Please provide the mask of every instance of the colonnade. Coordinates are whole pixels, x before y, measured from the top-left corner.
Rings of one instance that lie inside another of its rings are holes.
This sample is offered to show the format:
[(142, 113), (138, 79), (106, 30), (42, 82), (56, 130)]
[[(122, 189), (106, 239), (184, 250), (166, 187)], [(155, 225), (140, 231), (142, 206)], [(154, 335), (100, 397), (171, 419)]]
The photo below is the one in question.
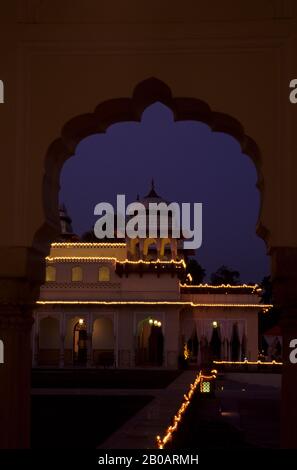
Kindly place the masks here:
[(248, 349), (248, 345), (247, 324), (246, 320), (226, 319), (215, 320), (210, 318), (206, 319), (188, 318), (183, 322), (182, 331), (184, 341), (187, 342), (196, 336), (198, 341), (197, 362), (199, 364), (204, 361), (209, 354), (209, 345), (210, 345), (214, 330), (217, 330), (218, 336), (221, 343), (221, 350), (220, 359), (228, 361), (232, 360), (232, 344), (235, 326), (239, 342), (238, 347), (238, 358), (235, 360), (240, 360), (244, 354), (247, 359), (256, 359), (257, 351), (252, 351)]
[[(85, 313), (77, 313), (67, 312), (35, 312), (35, 320), (32, 331), (32, 363), (33, 367), (37, 367), (39, 364), (41, 346), (40, 341), (40, 335), (42, 327), (42, 321), (49, 319), (58, 322), (58, 337), (50, 338), (50, 332), (48, 332), (49, 340), (53, 342), (54, 348), (59, 350), (58, 366), (62, 369), (65, 365), (66, 336), (71, 334), (71, 342), (73, 339), (75, 324), (82, 322), (82, 328), (86, 330), (86, 367), (92, 367), (94, 363), (93, 333), (96, 320), (103, 319), (111, 321), (113, 326), (113, 336), (109, 341), (113, 343), (112, 346), (114, 357), (114, 364), (117, 368), (118, 362), (118, 357), (117, 336), (116, 327), (117, 323), (115, 314), (113, 313), (100, 314), (91, 312)], [(76, 320), (73, 324), (69, 324), (70, 321)], [(58, 348), (56, 347), (58, 338)], [(73, 354), (73, 344), (71, 348)]]

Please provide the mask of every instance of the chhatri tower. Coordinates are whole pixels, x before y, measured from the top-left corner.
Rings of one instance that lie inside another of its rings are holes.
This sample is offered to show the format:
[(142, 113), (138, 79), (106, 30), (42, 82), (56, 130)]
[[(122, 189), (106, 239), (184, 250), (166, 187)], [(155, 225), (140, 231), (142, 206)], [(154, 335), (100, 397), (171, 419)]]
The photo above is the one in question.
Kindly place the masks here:
[[(116, 239), (102, 242), (87, 242), (74, 237), (70, 219), (64, 206), (60, 211), (62, 231), (59, 241), (52, 243), (50, 253), (46, 260), (46, 282), (41, 288), (41, 294), (34, 313), (35, 319), (32, 337), (32, 359), (34, 367), (52, 366), (61, 367), (95, 367), (108, 366), (118, 368), (149, 367), (176, 368), (183, 359), (185, 345), (190, 351), (190, 359), (193, 364), (204, 364), (215, 358), (239, 360), (245, 358), (256, 360), (258, 356), (258, 312), (265, 310), (266, 306), (260, 303), (258, 285), (228, 286), (192, 285), (186, 274), (187, 253), (183, 250), (183, 241), (173, 237), (169, 228), (167, 238), (162, 238), (158, 220), (156, 230), (157, 237)], [(167, 202), (157, 193), (153, 182), (147, 196), (137, 200), (148, 210), (149, 204)]]

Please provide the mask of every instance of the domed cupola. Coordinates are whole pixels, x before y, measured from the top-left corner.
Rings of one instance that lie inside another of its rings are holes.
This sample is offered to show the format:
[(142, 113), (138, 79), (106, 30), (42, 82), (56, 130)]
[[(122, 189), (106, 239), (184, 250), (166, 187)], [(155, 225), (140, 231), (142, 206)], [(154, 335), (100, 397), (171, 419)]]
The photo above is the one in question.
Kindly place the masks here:
[(160, 196), (157, 193), (155, 189), (154, 179), (152, 179), (151, 184), (151, 188), (149, 192), (145, 197), (138, 201), (140, 202), (147, 208), (148, 208), (150, 203), (157, 203), (166, 202), (164, 203), (168, 204), (168, 202)]
[(170, 203), (157, 194), (155, 187), (154, 180), (152, 179), (150, 190), (147, 195), (140, 199), (137, 196), (137, 202), (141, 203), (146, 208), (146, 221), (147, 237), (143, 238), (127, 239), (128, 257), (132, 259), (157, 260), (155, 259), (166, 260), (177, 259), (177, 252), (178, 240), (172, 237), (172, 215), (170, 211), (168, 214), (168, 237), (162, 237), (160, 212), (157, 213), (156, 218), (156, 224), (155, 228), (156, 232), (156, 236), (152, 238), (148, 235), (149, 220), (150, 222), (149, 216), (150, 204), (158, 204), (165, 203), (166, 207)]

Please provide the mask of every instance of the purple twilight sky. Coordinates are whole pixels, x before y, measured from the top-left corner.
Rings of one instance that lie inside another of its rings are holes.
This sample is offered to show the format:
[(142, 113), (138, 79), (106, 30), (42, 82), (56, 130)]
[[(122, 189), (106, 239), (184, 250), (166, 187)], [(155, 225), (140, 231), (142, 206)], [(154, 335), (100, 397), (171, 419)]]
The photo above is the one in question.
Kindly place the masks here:
[(197, 252), (197, 259), (207, 272), (207, 277), (220, 266), (224, 264), (239, 271), (243, 282), (260, 281), (268, 272), (268, 259), (264, 242), (256, 236), (255, 229), (259, 206), (259, 193), (255, 186), (256, 182), (256, 170), (250, 158), (243, 154), (237, 141), (228, 135), (211, 131), (208, 126), (202, 123), (190, 121), (174, 122), (172, 112), (159, 102), (145, 109), (141, 123), (129, 122), (112, 125), (105, 134), (97, 134), (84, 139), (77, 147), (75, 155), (66, 162), (61, 173), (60, 202), (65, 203), (69, 214), (72, 218), (74, 231), (79, 235), (92, 228), (98, 217), (94, 216), (94, 206), (99, 202), (106, 201), (115, 204), (117, 194), (126, 194), (127, 203), (135, 200), (138, 192), (141, 198), (149, 192), (152, 177), (154, 177), (156, 192), (168, 201), (185, 202), (203, 202), (203, 245)]

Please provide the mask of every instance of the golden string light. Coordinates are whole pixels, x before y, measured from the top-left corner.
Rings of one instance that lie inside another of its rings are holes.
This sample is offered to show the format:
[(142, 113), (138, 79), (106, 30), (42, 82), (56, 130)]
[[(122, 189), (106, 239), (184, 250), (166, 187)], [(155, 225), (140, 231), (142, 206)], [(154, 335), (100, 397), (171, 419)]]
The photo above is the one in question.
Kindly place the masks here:
[(126, 259), (124, 260), (120, 260), (115, 257), (89, 256), (91, 257), (73, 256), (69, 257), (63, 256), (47, 256), (46, 259), (47, 262), (65, 262), (82, 261), (80, 262), (89, 261), (98, 261), (96, 262), (104, 261), (108, 261), (119, 264), (126, 265), (124, 264), (138, 265), (142, 264), (147, 265), (175, 265), (179, 266), (186, 267), (185, 260), (160, 260), (160, 259), (148, 261), (144, 260), (139, 260), (135, 261)]
[(265, 362), (259, 360), (255, 361), (251, 361), (245, 360), (243, 361), (213, 361), (213, 364), (222, 365), (266, 365), (283, 365), (283, 362), (278, 362), (274, 360)]
[(148, 261), (144, 260), (140, 260), (134, 261), (126, 259), (127, 260), (120, 261), (122, 260), (117, 261), (118, 264), (135, 264), (133, 265), (141, 264), (152, 265), (156, 264), (173, 265), (180, 265), (184, 267), (185, 269), (186, 265), (186, 264), (184, 260), (160, 260), (160, 259)]
[(113, 262), (113, 263), (117, 261), (117, 257), (112, 257), (92, 256), (89, 257), (75, 256), (68, 257), (64, 256), (56, 256), (50, 257), (52, 256), (47, 256), (46, 259), (47, 262), (73, 262), (78, 261), (82, 262), (89, 261), (97, 261), (97, 262), (101, 261), (106, 262), (106, 261)]
[(198, 303), (183, 301), (145, 301), (141, 300), (127, 301), (112, 301), (90, 300), (39, 300), (35, 303), (43, 305), (50, 304), (56, 304), (83, 305), (152, 305), (150, 306), (159, 305), (177, 306), (200, 307), (207, 308), (207, 307), (230, 308), (253, 308), (264, 309), (264, 311), (272, 307), (272, 305), (260, 304), (231, 304)]
[(189, 391), (184, 395), (184, 399), (180, 407), (174, 417), (173, 416), (172, 424), (167, 428), (163, 437), (159, 435), (156, 436), (157, 447), (160, 449), (164, 449), (165, 446), (172, 438), (173, 433), (177, 430), (179, 425), (182, 420), (184, 414), (190, 403), (194, 393), (200, 383), (205, 380), (212, 380), (216, 378), (216, 372), (217, 371), (213, 370), (210, 376), (206, 375), (203, 375), (201, 371), (197, 375), (195, 380), (193, 384), (190, 384)]
[(219, 285), (201, 284), (194, 285), (188, 284), (184, 284), (180, 283), (180, 287), (189, 289), (192, 288), (197, 288), (202, 289), (200, 288), (211, 289), (230, 289), (234, 290), (239, 289), (251, 289), (254, 291), (260, 291), (262, 290), (257, 283), (253, 285), (245, 284), (238, 285), (224, 284)]

